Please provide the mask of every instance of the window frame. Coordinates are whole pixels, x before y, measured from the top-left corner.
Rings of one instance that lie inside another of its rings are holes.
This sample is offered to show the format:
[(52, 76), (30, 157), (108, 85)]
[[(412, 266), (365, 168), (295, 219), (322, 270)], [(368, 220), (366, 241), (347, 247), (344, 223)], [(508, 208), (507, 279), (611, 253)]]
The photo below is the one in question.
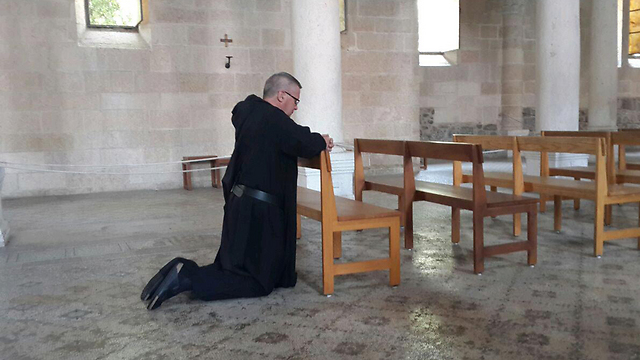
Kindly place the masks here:
[(90, 19), (90, 9), (89, 4), (91, 0), (84, 0), (84, 3), (86, 27), (87, 29), (98, 30), (110, 31), (131, 32), (138, 32), (140, 24), (144, 21), (143, 0), (137, 0), (140, 5), (140, 21), (134, 26), (110, 25), (101, 25), (91, 24)]
[[(461, 24), (460, 17), (461, 9), (460, 0), (458, 0), (457, 13), (457, 43), (455, 48), (445, 51), (421, 51), (420, 42), (418, 42), (418, 61), (419, 67), (448, 67), (458, 65), (458, 53), (460, 50), (460, 44), (461, 40), (460, 31)], [(423, 56), (434, 57), (440, 57), (442, 61), (440, 64), (421, 64), (421, 60)], [(419, 7), (420, 6), (419, 2), (424, 0), (417, 0), (417, 6), (416, 13), (418, 16), (418, 32), (420, 35), (420, 25), (421, 21)]]

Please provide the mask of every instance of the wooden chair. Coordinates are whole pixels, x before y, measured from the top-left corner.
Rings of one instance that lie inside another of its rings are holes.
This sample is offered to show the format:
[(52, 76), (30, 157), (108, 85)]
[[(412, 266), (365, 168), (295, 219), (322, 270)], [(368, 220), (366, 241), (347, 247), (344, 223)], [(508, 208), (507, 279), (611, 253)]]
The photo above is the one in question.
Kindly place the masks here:
[[(496, 192), (498, 188), (511, 188), (514, 195), (522, 195), (524, 191), (522, 160), (520, 152), (518, 149), (516, 137), (512, 136), (495, 136), (473, 135), (453, 135), (454, 142), (459, 142), (477, 144), (481, 146), (483, 150), (507, 150), (512, 152), (512, 170), (510, 178), (502, 174), (501, 176), (491, 177), (490, 173), (484, 173), (485, 184), (490, 186), (491, 191)], [(513, 236), (519, 236), (521, 232), (521, 214), (513, 214)], [(458, 175), (457, 171), (460, 168), (454, 167), (454, 178), (458, 178), (463, 183), (469, 183), (473, 182), (473, 175), (464, 173)]]
[[(413, 235), (412, 210), (410, 199), (413, 193), (413, 201), (427, 201), (452, 207), (452, 242), (457, 244), (460, 240), (460, 209), (473, 211), (473, 234), (474, 272), (480, 275), (484, 270), (484, 261), (485, 257), (525, 250), (528, 255), (528, 265), (536, 265), (537, 257), (537, 207), (538, 199), (495, 192), (486, 193), (484, 173), (482, 168), (483, 160), (482, 147), (478, 145), (458, 143), (406, 141), (406, 149), (404, 179), (405, 186), (406, 212), (405, 242), (409, 238), (411, 244)], [(484, 246), (484, 217), (520, 213), (528, 213), (528, 240), (497, 245)], [(454, 162), (454, 173), (458, 175), (453, 180), (453, 185), (434, 183), (422, 181), (415, 181), (412, 167), (410, 166), (412, 157), (446, 160)], [(460, 186), (462, 181), (461, 162), (471, 162), (473, 167), (472, 188), (464, 188)]]
[[(524, 176), (525, 192), (536, 192), (542, 195), (554, 196), (554, 230), (561, 231), (561, 197), (586, 199), (595, 201), (594, 240), (594, 256), (601, 256), (603, 252), (603, 243), (610, 240), (633, 237), (638, 237), (638, 245), (640, 249), (640, 227), (620, 230), (604, 231), (605, 205), (640, 202), (640, 188), (627, 186), (615, 183), (615, 177), (610, 177), (607, 170), (606, 147), (604, 138), (564, 137), (517, 137), (519, 151), (535, 151), (541, 153), (541, 176)], [(588, 154), (596, 156), (596, 169), (594, 181), (588, 182), (571, 179), (550, 177), (548, 156), (549, 152)]]
[[(183, 171), (188, 171), (192, 169), (192, 165), (196, 163), (208, 162), (212, 168), (224, 166), (229, 164), (230, 158), (218, 159), (210, 159), (217, 157), (214, 155), (208, 155), (206, 156), (191, 156), (183, 157), (182, 161), (189, 161), (182, 163), (182, 167)], [(220, 173), (221, 173), (220, 169), (212, 169), (211, 172), (211, 176), (212, 186), (216, 188), (221, 188), (222, 186)], [(192, 172), (183, 172), (183, 188), (186, 190), (192, 190)]]
[[(334, 293), (334, 276), (380, 270), (389, 270), (389, 285), (395, 286), (400, 284), (400, 212), (368, 204), (358, 201), (335, 196), (331, 174), (331, 165), (329, 153), (324, 150), (318, 157), (311, 159), (299, 159), (298, 165), (320, 170), (321, 186), (320, 192), (298, 186), (297, 204), (298, 222), (298, 239), (300, 235), (300, 215), (322, 222), (322, 253), (323, 293), (326, 295)], [(375, 228), (389, 228), (389, 254), (388, 258), (348, 263), (335, 263), (334, 258), (341, 258), (341, 232), (346, 231), (369, 229)]]

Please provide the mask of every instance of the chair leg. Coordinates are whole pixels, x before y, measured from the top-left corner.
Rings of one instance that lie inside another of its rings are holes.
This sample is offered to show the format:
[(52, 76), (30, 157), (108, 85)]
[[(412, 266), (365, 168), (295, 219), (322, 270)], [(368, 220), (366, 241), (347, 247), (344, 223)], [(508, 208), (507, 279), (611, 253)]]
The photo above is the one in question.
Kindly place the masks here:
[(322, 235), (322, 262), (323, 284), (323, 293), (326, 295), (334, 293), (334, 270), (333, 247), (333, 232), (329, 229), (323, 224)]
[(333, 255), (334, 259), (338, 259), (341, 258), (342, 250), (342, 244), (341, 237), (342, 233), (340, 232), (334, 232), (333, 235)]
[(452, 243), (459, 243), (460, 239), (460, 209), (458, 208), (452, 208), (452, 215), (451, 232), (452, 230), (451, 239)]
[[(492, 192), (497, 192), (497, 187), (495, 186), (490, 186), (491, 193)], [(490, 216), (494, 219), (497, 217), (495, 216)]]
[(540, 206), (539, 204), (540, 209), (540, 213), (545, 213), (546, 211), (546, 204), (547, 198), (546, 196), (541, 194), (540, 197)]
[(513, 235), (517, 237), (518, 236), (521, 234), (521, 215), (523, 215), (519, 213), (513, 215)]
[(413, 205), (410, 201), (406, 204), (403, 204), (404, 208), (403, 212), (404, 214), (404, 243), (405, 249), (413, 249)]
[(390, 286), (396, 286), (400, 284), (400, 223), (398, 218), (392, 225), (389, 229), (389, 246), (390, 272), (389, 274), (390, 278), (389, 280)]
[[(639, 220), (638, 225), (640, 228), (640, 203), (638, 204), (639, 206)], [(640, 249), (640, 238), (639, 236), (637, 240), (638, 242), (638, 249)]]
[(611, 225), (612, 221), (612, 212), (613, 206), (611, 205), (606, 205), (605, 208), (605, 225)]
[(398, 196), (398, 211), (402, 212), (401, 213), (400, 222), (401, 226), (406, 226), (405, 221), (406, 223), (405, 214), (403, 210), (404, 208), (404, 200), (402, 195)]
[(474, 273), (479, 274), (484, 272), (484, 258), (483, 249), (484, 251), (483, 225), (484, 219), (480, 211), (474, 210), (473, 213), (473, 233), (474, 243), (473, 247), (474, 265)]
[(603, 247), (604, 239), (603, 241), (604, 230), (604, 226), (605, 208), (604, 204), (599, 204), (601, 203), (596, 202), (595, 214), (594, 235), (594, 256), (601, 256), (603, 253)]
[[(574, 201), (574, 210), (579, 210), (580, 208), (580, 200), (579, 198), (575, 198)], [(574, 177), (574, 180), (578, 181), (581, 179), (578, 177)]]
[(301, 215), (299, 214), (297, 214), (296, 221), (297, 228), (296, 229), (296, 239), (300, 239), (301, 237)]
[(537, 210), (535, 206), (527, 214), (527, 232), (529, 245), (529, 249), (527, 253), (529, 265), (535, 265), (537, 262)]
[(556, 232), (560, 232), (562, 227), (562, 197), (555, 194), (554, 199), (554, 229)]

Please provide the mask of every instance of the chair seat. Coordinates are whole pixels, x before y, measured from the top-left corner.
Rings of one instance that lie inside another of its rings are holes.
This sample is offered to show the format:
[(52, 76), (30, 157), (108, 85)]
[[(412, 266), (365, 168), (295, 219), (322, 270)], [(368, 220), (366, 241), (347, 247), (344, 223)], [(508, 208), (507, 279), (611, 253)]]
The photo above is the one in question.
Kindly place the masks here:
[[(390, 209), (346, 198), (335, 196), (338, 221), (346, 221), (362, 219), (370, 219), (391, 217), (396, 216), (400, 217), (400, 212), (395, 210)], [(322, 220), (321, 199), (321, 192), (305, 188), (298, 187), (297, 196), (297, 202), (298, 212), (303, 215), (318, 220)]]
[(387, 175), (367, 176), (365, 179), (365, 190), (373, 190), (396, 195), (403, 195), (404, 191), (403, 174), (391, 174)]

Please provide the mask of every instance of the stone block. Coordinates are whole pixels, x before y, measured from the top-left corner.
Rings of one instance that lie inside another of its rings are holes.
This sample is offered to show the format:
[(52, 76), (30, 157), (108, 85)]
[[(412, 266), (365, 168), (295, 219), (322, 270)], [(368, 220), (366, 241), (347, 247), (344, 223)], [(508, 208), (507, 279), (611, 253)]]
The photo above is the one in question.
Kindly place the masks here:
[(279, 48), (284, 47), (287, 33), (282, 29), (262, 29), (262, 46), (268, 48)]
[(369, 33), (363, 32), (356, 34), (356, 45), (359, 50), (370, 50), (385, 51), (403, 50), (404, 44), (402, 35), (396, 34)]
[(484, 95), (494, 95), (499, 93), (500, 89), (500, 83), (496, 82), (484, 82), (482, 83), (481, 84), (481, 94)]
[(358, 15), (363, 16), (386, 17), (393, 17), (397, 15), (399, 8), (398, 3), (394, 1), (378, 0), (369, 0), (365, 1), (359, 1), (357, 10)]
[(106, 110), (149, 109), (157, 108), (160, 104), (160, 94), (134, 93), (130, 94), (120, 93), (105, 93), (100, 95), (101, 101), (101, 108)]
[(162, 24), (160, 25), (152, 25), (152, 30), (151, 43), (155, 45), (159, 44), (162, 45), (183, 45), (189, 43), (192, 27), (185, 24)]
[(135, 49), (97, 49), (97, 66), (99, 70), (116, 71), (149, 71), (150, 69), (151, 57), (148, 51)]
[(480, 25), (480, 38), (487, 39), (495, 39), (499, 38), (499, 26), (495, 25)]
[(61, 111), (50, 111), (42, 113), (41, 125), (43, 133), (59, 133), (76, 134), (84, 132), (84, 111)]
[(503, 81), (502, 84), (502, 93), (503, 95), (508, 94), (506, 95), (513, 94), (523, 94), (524, 86), (524, 82), (520, 81)]
[(353, 33), (372, 32), (376, 31), (376, 27), (377, 23), (375, 18), (358, 16), (349, 16), (348, 14), (347, 21), (347, 33)]
[(0, 131), (4, 134), (38, 134), (42, 132), (41, 124), (42, 118), (42, 112), (38, 111), (28, 111), (10, 112), (6, 111), (2, 115), (3, 120), (0, 124)]
[[(139, 130), (148, 129), (150, 125), (149, 119), (144, 110), (103, 110), (99, 112), (102, 118), (102, 128), (107, 131), (122, 130)], [(153, 117), (154, 122), (157, 117)]]
[(276, 71), (275, 64), (275, 54), (274, 50), (266, 49), (250, 49), (250, 56), (251, 70), (254, 72), (270, 72), (272, 73)]

